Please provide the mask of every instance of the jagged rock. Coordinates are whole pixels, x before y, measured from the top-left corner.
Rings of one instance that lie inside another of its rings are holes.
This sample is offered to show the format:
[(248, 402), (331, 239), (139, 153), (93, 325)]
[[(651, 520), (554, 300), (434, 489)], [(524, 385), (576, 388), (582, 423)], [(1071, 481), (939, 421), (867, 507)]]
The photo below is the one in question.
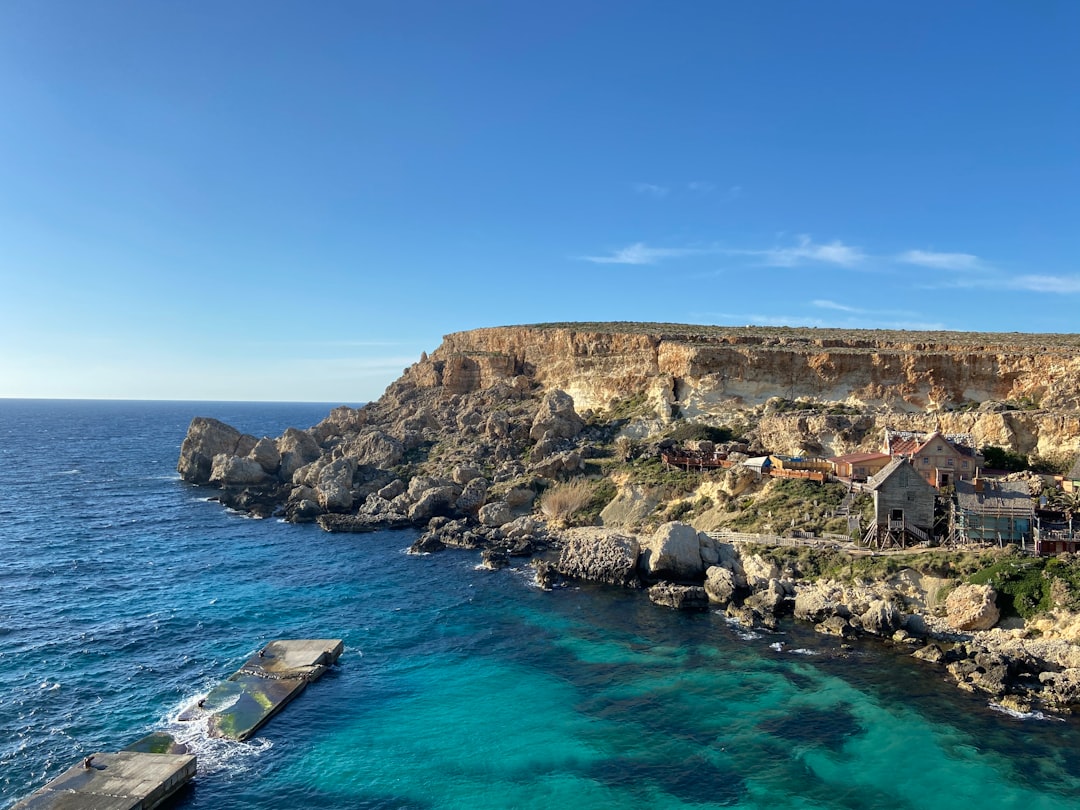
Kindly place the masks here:
[(544, 590), (552, 590), (557, 581), (557, 571), (555, 565), (548, 561), (542, 560), (534, 560), (532, 564), (535, 570), (535, 579), (537, 586)]
[(318, 471), (315, 487), (319, 504), (327, 511), (346, 511), (352, 508), (353, 502), (352, 485), (354, 476), (356, 472), (356, 461), (349, 457), (342, 457), (334, 460), (322, 466)]
[(780, 577), (781, 573), (779, 568), (775, 562), (765, 559), (761, 555), (755, 554), (742, 560), (742, 566), (746, 582), (749, 587), (756, 589), (766, 586), (769, 581)]
[(505, 550), (497, 549), (485, 549), (481, 554), (481, 565), (490, 570), (498, 570), (509, 566), (509, 557)]
[(530, 473), (546, 478), (556, 478), (562, 475), (576, 473), (584, 470), (585, 464), (581, 454), (575, 450), (570, 450), (549, 455), (542, 451), (539, 443), (534, 451), (534, 457), (548, 456), (528, 467)]
[(740, 554), (732, 543), (716, 542), (717, 560), (715, 564), (732, 572), (736, 588), (743, 588), (748, 587), (748, 583)]
[(701, 581), (704, 574), (704, 565), (701, 557), (698, 531), (688, 524), (677, 522), (669, 522), (661, 526), (642, 543), (640, 565), (644, 577), (648, 579), (666, 579), (676, 581)]
[(902, 624), (903, 615), (893, 603), (882, 600), (873, 600), (866, 611), (859, 616), (859, 622), (863, 630), (872, 634), (885, 637), (890, 636), (896, 632)]
[(555, 438), (573, 439), (584, 429), (584, 423), (574, 409), (574, 399), (562, 390), (554, 389), (547, 392), (540, 404), (530, 430), (530, 437), (534, 442), (539, 440), (549, 431)]
[(354, 515), (332, 514), (322, 514), (317, 517), (317, 522), (325, 531), (335, 533), (364, 533), (387, 529), (402, 528), (412, 524), (402, 515), (387, 515), (373, 516), (360, 514)]
[(946, 654), (938, 644), (934, 643), (930, 643), (925, 646), (912, 652), (912, 657), (932, 663), (941, 664), (946, 661)]
[(497, 501), (481, 507), (478, 514), (478, 518), (481, 524), (490, 527), (499, 527), (511, 522), (514, 517), (509, 505), (504, 501)]
[(286, 519), (294, 523), (307, 523), (314, 522), (319, 515), (323, 514), (323, 510), (316, 500), (313, 500), (304, 498), (289, 504), (286, 508)]
[(407, 487), (405, 482), (400, 479), (396, 479), (378, 490), (377, 494), (381, 498), (390, 501), (405, 492)]
[(349, 442), (346, 448), (346, 455), (354, 459), (357, 464), (368, 465), (383, 469), (387, 469), (395, 466), (401, 462), (405, 452), (402, 442), (396, 438), (380, 430), (368, 430)]
[(466, 482), (456, 503), (456, 509), (463, 514), (476, 514), (484, 504), (487, 497), (488, 487), (487, 481), (482, 477), (473, 477)]
[(452, 470), (451, 477), (453, 482), (464, 487), (465, 485), (481, 476), (481, 472), (475, 467), (467, 465), (458, 465)]
[(260, 484), (268, 481), (271, 477), (259, 463), (249, 458), (243, 458), (233, 455), (220, 454), (214, 457), (209, 478), (209, 483), (227, 487)]
[(706, 568), (706, 577), (704, 585), (707, 595), (711, 601), (723, 605), (730, 603), (734, 596), (737, 588), (734, 574), (731, 570), (717, 565)]
[(281, 455), (274, 440), (263, 436), (256, 444), (248, 454), (248, 458), (258, 463), (267, 474), (273, 475), (277, 473), (281, 463)]
[(410, 480), (408, 487), (407, 494), (412, 501), (418, 501), (426, 491), (438, 488), (451, 487), (455, 486), (451, 480), (444, 478), (425, 476), (416, 476)]
[(683, 585), (669, 582), (660, 582), (648, 589), (649, 600), (659, 605), (679, 610), (703, 611), (708, 609), (709, 602), (704, 587)]
[(524, 487), (515, 487), (508, 491), (503, 498), (515, 511), (530, 507), (536, 497), (536, 493), (533, 489)]
[(1039, 679), (1048, 702), (1064, 708), (1072, 708), (1080, 706), (1080, 668), (1068, 668), (1057, 672), (1046, 671), (1039, 674)]
[(787, 595), (786, 590), (779, 580), (774, 578), (769, 581), (765, 589), (756, 591), (744, 600), (744, 605), (758, 611), (764, 615), (777, 615), (783, 612), (787, 602)]
[(611, 531), (578, 529), (567, 531), (563, 537), (564, 543), (558, 560), (555, 565), (558, 572), (566, 577), (628, 587), (638, 587), (637, 564), (639, 553), (639, 544), (636, 538)]
[(322, 451), (310, 433), (289, 427), (276, 442), (280, 457), (279, 475), (283, 481), (293, 481), (297, 470), (317, 460), (320, 456)]
[(831, 587), (818, 583), (799, 588), (796, 594), (794, 605), (794, 615), (796, 619), (817, 623), (823, 622), (827, 618), (837, 615), (840, 605), (837, 601), (832, 598), (832, 591)]
[(425, 523), (435, 516), (443, 516), (452, 513), (455, 504), (461, 492), (454, 486), (438, 486), (424, 491), (408, 511), (409, 519), (415, 523)]
[(844, 617), (834, 615), (815, 625), (815, 631), (822, 634), (843, 637), (848, 637), (854, 634), (854, 629)]
[(280, 487), (261, 485), (257, 487), (245, 487), (241, 488), (229, 487), (223, 488), (216, 499), (223, 505), (237, 511), (246, 513), (256, 518), (266, 518), (276, 513), (284, 496)]
[(996, 593), (990, 585), (960, 585), (950, 593), (946, 600), (946, 620), (950, 626), (957, 630), (964, 631), (988, 630), (996, 624), (1000, 615), (995, 603)]
[(183, 480), (198, 484), (205, 484), (210, 482), (214, 458), (219, 455), (232, 456), (242, 456), (247, 454), (256, 442), (254, 437), (244, 434), (232, 427), (215, 419), (203, 417), (196, 417), (191, 422), (181, 448), (177, 469)]

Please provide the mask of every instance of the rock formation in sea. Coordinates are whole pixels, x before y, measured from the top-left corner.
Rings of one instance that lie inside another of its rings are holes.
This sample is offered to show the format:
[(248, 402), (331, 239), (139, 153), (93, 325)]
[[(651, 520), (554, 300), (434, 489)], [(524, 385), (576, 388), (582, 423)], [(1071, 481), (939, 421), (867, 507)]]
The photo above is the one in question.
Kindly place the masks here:
[[(931, 593), (942, 586), (924, 572), (859, 584), (815, 575), (751, 547), (717, 541), (695, 515), (749, 514), (763, 491), (759, 478), (743, 469), (702, 481), (688, 494), (685, 479), (667, 475), (655, 460), (682, 425), (708, 426), (733, 440), (723, 450), (736, 458), (769, 453), (827, 456), (880, 450), (886, 429), (967, 434), (976, 446), (992, 445), (1012, 453), (1061, 461), (1080, 452), (1080, 336), (700, 327), (664, 324), (578, 324), (489, 328), (451, 334), (392, 383), (380, 399), (361, 408), (339, 407), (307, 431), (291, 428), (278, 438), (249, 436), (213, 419), (195, 418), (182, 445), (178, 471), (190, 483), (217, 488), (221, 503), (260, 516), (278, 515), (291, 522), (318, 522), (325, 530), (345, 533), (411, 525), (422, 530), (412, 550), (483, 549), (483, 565), (498, 569), (514, 558), (533, 558), (541, 586), (577, 578), (622, 587), (646, 587), (654, 603), (681, 609), (721, 608), (742, 623), (772, 626), (786, 614), (812, 623), (820, 632), (844, 637), (865, 633), (919, 650), (920, 657), (941, 663), (961, 685), (1021, 705), (1037, 700), (1060, 709), (1076, 706), (1080, 695), (1080, 630), (1058, 644), (1034, 648), (1021, 636), (1001, 638), (993, 589), (964, 584), (949, 595), (947, 616), (933, 617)], [(697, 447), (720, 452), (711, 440)]]

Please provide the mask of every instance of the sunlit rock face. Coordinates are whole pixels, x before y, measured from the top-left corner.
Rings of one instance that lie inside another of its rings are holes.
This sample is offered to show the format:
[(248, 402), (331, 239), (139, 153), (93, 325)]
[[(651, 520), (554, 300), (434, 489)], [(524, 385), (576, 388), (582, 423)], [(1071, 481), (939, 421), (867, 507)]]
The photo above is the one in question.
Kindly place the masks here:
[[(662, 420), (673, 416), (729, 418), (747, 409), (762, 408), (762, 443), (779, 453), (834, 454), (878, 448), (883, 428), (971, 434), (974, 441), (1042, 455), (1075, 452), (1080, 433), (1080, 336), (717, 327), (656, 324), (571, 324), (488, 328), (450, 334), (436, 351), (405, 371), (400, 384), (421, 388), (442, 387), (447, 393), (462, 394), (485, 389), (499, 381), (562, 391), (572, 397), (576, 410), (601, 409), (637, 396)], [(815, 410), (770, 412), (769, 400), (803, 400), (822, 406)]]

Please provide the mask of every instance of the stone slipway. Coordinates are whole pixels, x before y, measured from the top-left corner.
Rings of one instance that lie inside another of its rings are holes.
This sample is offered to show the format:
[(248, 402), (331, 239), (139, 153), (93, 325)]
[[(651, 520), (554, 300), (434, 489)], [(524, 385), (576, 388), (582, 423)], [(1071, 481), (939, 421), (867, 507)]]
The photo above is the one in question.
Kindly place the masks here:
[(11, 810), (150, 810), (159, 806), (194, 777), (196, 770), (196, 757), (192, 755), (156, 754), (122, 750), (116, 753), (95, 753), (89, 767), (80, 762), (30, 796), (15, 804)]
[(203, 712), (209, 712), (208, 735), (244, 741), (250, 738), (271, 718), (338, 659), (343, 650), (343, 641), (339, 639), (275, 640), (251, 656), (239, 670), (212, 690), (197, 708), (187, 710), (180, 716), (180, 720), (194, 720)]

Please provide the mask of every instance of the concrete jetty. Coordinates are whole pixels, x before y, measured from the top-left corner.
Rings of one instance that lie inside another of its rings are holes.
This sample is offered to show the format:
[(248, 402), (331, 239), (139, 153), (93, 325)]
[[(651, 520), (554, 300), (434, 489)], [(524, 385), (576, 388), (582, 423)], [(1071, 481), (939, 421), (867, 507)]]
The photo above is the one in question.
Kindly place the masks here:
[(196, 757), (188, 754), (158, 754), (128, 751), (114, 753), (100, 752), (72, 767), (30, 796), (15, 804), (11, 810), (151, 810), (158, 807), (196, 775)]
[(180, 715), (180, 720), (193, 720), (208, 712), (208, 735), (244, 741), (250, 738), (271, 718), (338, 659), (343, 650), (343, 641), (339, 639), (274, 640), (251, 656), (239, 670), (212, 690), (199, 706), (190, 708)]
[[(17, 802), (10, 810), (151, 810), (160, 806), (196, 775), (196, 757), (167, 733), (158, 731), (146, 736), (117, 753), (98, 752), (72, 767), (33, 794)], [(184, 711), (179, 720), (192, 720), (209, 714), (207, 726), (211, 736), (243, 740), (250, 738), (275, 714), (338, 660), (343, 651), (342, 639), (274, 640), (251, 656), (239, 670), (210, 692), (199, 704)]]

